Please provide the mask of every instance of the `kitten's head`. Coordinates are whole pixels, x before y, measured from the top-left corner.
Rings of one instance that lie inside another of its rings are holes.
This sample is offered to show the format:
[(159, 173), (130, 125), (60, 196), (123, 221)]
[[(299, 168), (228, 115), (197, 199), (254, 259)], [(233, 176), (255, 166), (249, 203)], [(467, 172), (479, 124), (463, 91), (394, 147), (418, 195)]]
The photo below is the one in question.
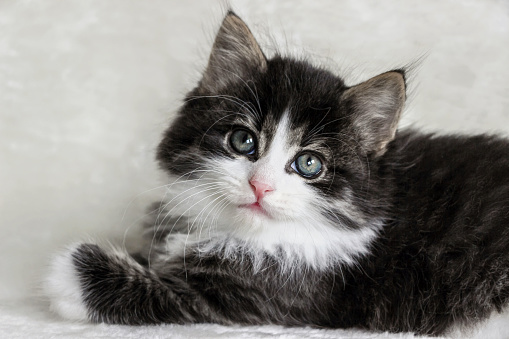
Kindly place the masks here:
[(223, 233), (256, 244), (268, 250), (285, 250), (287, 245), (296, 253), (314, 264), (318, 261), (351, 261), (356, 255), (365, 253), (381, 225), (382, 213), (379, 208), (383, 189), (374, 172), (377, 160), (383, 155), (388, 144), (394, 137), (405, 98), (405, 82), (403, 71), (388, 72), (353, 87), (347, 87), (340, 78), (323, 69), (314, 67), (307, 62), (277, 56), (267, 59), (249, 29), (241, 19), (230, 11), (225, 18), (215, 40), (207, 67), (197, 87), (189, 93), (177, 118), (167, 131), (158, 151), (158, 159), (162, 167), (170, 173), (172, 180), (169, 186), (173, 196), (172, 213), (189, 217), (191, 230), (198, 230), (203, 238), (213, 234)]

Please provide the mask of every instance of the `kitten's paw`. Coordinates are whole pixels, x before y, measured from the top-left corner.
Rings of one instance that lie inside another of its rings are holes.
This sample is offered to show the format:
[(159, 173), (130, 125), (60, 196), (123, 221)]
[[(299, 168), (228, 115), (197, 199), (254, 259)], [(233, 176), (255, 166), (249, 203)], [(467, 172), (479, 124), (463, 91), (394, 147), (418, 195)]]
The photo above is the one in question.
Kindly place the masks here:
[(44, 290), (46, 295), (50, 298), (51, 310), (64, 318), (72, 320), (87, 320), (87, 310), (83, 298), (83, 293), (78, 273), (75, 264), (75, 256), (79, 248), (83, 244), (75, 244), (70, 246), (64, 251), (56, 255), (52, 261), (49, 269), (49, 273), (44, 282)]

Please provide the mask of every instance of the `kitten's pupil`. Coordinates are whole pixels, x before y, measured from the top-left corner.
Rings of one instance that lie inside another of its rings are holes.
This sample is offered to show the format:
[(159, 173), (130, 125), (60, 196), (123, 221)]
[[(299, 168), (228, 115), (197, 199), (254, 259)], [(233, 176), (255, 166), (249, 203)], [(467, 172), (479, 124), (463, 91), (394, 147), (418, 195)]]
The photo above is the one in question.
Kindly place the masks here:
[(253, 142), (253, 140), (251, 136), (247, 134), (245, 134), (243, 138), (243, 143), (246, 144), (252, 144)]

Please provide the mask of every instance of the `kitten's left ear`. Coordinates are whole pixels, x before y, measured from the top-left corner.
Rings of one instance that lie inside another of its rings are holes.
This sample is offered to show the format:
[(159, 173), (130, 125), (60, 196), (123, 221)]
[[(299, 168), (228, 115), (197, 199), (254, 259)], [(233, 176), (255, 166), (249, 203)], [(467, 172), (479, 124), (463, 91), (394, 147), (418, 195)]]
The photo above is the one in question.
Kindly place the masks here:
[(267, 67), (267, 60), (255, 38), (245, 23), (233, 12), (229, 11), (224, 19), (215, 39), (209, 59), (207, 67), (204, 73), (200, 85), (209, 90), (216, 91), (222, 88), (232, 81), (247, 80), (249, 79), (243, 79), (254, 71), (265, 71)]
[(404, 105), (406, 97), (406, 87), (404, 71), (398, 70), (384, 73), (360, 84), (350, 88), (342, 95), (341, 100), (347, 111), (352, 116), (353, 126), (359, 136), (361, 144), (368, 153), (379, 156), (385, 153), (387, 144), (394, 139), (398, 124)]

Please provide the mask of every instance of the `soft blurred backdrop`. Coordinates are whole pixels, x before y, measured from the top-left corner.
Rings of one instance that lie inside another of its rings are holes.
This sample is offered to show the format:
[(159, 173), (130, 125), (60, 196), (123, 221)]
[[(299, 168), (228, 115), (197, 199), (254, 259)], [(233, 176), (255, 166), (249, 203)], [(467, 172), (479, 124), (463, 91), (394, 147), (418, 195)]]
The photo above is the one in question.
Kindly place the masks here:
[[(92, 331), (98, 335), (106, 327), (81, 325), (80, 331), (48, 314), (46, 303), (35, 294), (51, 254), (72, 241), (87, 238), (121, 240), (136, 235), (136, 226), (147, 204), (162, 193), (157, 187), (164, 182), (154, 162), (154, 147), (186, 92), (192, 88), (205, 64), (212, 41), (227, 5), (223, 1), (197, 0), (189, 1), (167, 0), (139, 1), (123, 0), (57, 1), (0, 0), (0, 336), (13, 335), (12, 324), (24, 325), (24, 337), (47, 336), (54, 332), (70, 337)], [(354, 84), (386, 70), (411, 64), (410, 97), (402, 123), (431, 131), (473, 133), (484, 132), (509, 134), (509, 2), (505, 0), (448, 0), (404, 1), (315, 0), (301, 1), (231, 0), (231, 5), (249, 25), (269, 56), (277, 49), (309, 56), (345, 78), (348, 84)], [(165, 331), (119, 332), (125, 338), (130, 333), (165, 336)], [(260, 335), (277, 336), (281, 332), (253, 332)], [(309, 335), (289, 331), (287, 337)], [(319, 337), (325, 332), (311, 332)]]

